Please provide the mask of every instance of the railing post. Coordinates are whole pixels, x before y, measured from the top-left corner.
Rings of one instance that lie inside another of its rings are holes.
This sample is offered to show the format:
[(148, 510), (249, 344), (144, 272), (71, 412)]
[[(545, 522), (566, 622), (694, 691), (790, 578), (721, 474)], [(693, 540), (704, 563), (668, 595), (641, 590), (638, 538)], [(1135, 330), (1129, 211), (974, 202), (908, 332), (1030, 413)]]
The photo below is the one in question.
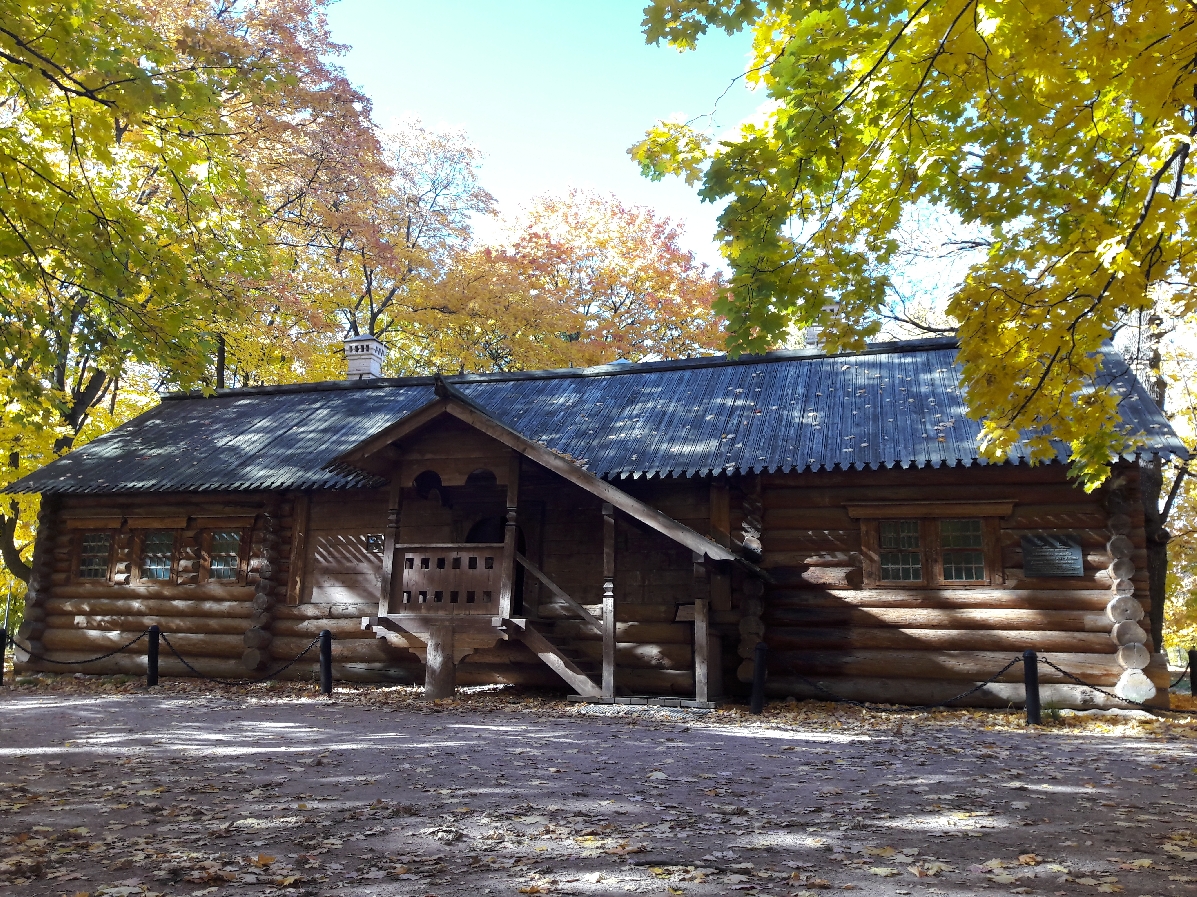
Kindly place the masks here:
[(1194, 680), (1197, 675), (1197, 648), (1190, 647), (1188, 650), (1188, 667), (1187, 665), (1190, 687), (1190, 693), (1195, 694), (1193, 687)]
[(331, 695), (332, 691), (332, 632), (326, 629), (321, 631), (319, 638), (320, 690), (323, 695)]
[(1023, 655), (1026, 721), (1028, 725), (1041, 725), (1041, 712), (1038, 669), (1038, 660), (1036, 652), (1032, 650), (1026, 650)]
[(159, 665), (160, 627), (156, 625), (151, 625), (148, 631), (147, 660), (147, 668), (146, 681), (147, 687), (156, 687), (159, 683)]
[(7, 651), (8, 635), (7, 629), (0, 630), (0, 686), (4, 685), (4, 669)]
[(763, 713), (764, 695), (766, 675), (767, 647), (765, 641), (761, 641), (756, 644), (754, 651), (754, 662), (750, 713), (757, 715)]

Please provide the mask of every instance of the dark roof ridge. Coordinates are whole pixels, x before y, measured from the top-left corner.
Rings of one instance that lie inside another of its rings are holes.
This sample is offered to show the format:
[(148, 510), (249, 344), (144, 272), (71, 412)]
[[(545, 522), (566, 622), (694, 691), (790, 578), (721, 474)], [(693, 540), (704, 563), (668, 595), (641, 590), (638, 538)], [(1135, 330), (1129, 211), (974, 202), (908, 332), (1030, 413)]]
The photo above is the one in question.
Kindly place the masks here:
[[(657, 371), (665, 371), (779, 362), (803, 359), (854, 357), (890, 353), (896, 351), (908, 352), (927, 351), (958, 347), (956, 337), (937, 337), (912, 340), (873, 343), (858, 351), (831, 353), (818, 349), (779, 350), (757, 355), (744, 354), (734, 358), (722, 355), (632, 363), (618, 362), (584, 368), (566, 368), (526, 371), (445, 375), (443, 380), (452, 385), (494, 382), (598, 377)], [(163, 400), (222, 397), (231, 397), (416, 386), (433, 386), (441, 374), (392, 378), (381, 378), (354, 381), (340, 380), (226, 389), (217, 390), (207, 395), (201, 390), (170, 393), (162, 396)]]

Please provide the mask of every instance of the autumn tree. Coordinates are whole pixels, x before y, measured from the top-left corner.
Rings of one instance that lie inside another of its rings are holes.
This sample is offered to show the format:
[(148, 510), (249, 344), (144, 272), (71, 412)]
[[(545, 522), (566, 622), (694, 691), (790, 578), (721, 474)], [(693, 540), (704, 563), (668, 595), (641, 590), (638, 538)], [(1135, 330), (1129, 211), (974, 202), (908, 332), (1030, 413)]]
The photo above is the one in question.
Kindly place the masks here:
[(578, 344), (578, 359), (591, 363), (621, 359), (634, 361), (711, 354), (723, 343), (722, 321), (712, 307), (723, 291), (723, 279), (681, 246), (682, 233), (678, 224), (646, 207), (625, 205), (615, 195), (575, 190), (560, 196), (545, 196), (534, 200), (517, 222), (509, 252), (523, 264), (532, 283), (550, 300), (578, 317), (577, 330), (567, 337)]
[[(348, 227), (344, 219), (361, 178), (347, 177), (334, 143), (340, 138), (349, 151), (360, 150), (353, 170), (375, 164), (367, 103), (325, 59), (337, 49), (329, 39), (318, 0), (236, 0), (216, 5), (183, 0), (69, 0), (51, 5), (0, 0), (0, 81), (5, 120), (0, 136), (0, 379), (5, 402), (0, 431), (9, 462), (4, 481), (44, 463), (82, 438), (107, 403), (112, 418), (124, 404), (115, 401), (118, 386), (134, 381), (146, 388), (210, 383), (221, 335), (265, 316), (291, 328), (298, 303), (275, 299), (271, 286), (289, 245), (317, 239), (312, 232)], [(0, 518), (0, 548), (13, 575), (28, 576), (19, 550), (28, 542), (32, 500), (19, 499)]]
[[(946, 310), (958, 326), (963, 374), (971, 410), (985, 421), (981, 450), (996, 459), (1027, 434), (1042, 457), (1054, 438), (1071, 445), (1075, 471), (1091, 486), (1105, 477), (1109, 458), (1135, 441), (1119, 427), (1118, 397), (1095, 385), (1095, 352), (1120, 320), (1167, 297), (1183, 317), (1193, 312), (1195, 206), (1189, 145), (1197, 125), (1197, 10), (1182, 0), (1028, 2), (957, 0), (897, 0), (881, 4), (856, 0), (656, 0), (645, 11), (647, 39), (689, 49), (711, 28), (753, 32), (753, 58), (747, 77), (762, 93), (762, 114), (719, 141), (685, 123), (662, 122), (632, 151), (650, 177), (678, 173), (698, 185), (705, 200), (728, 202), (719, 219), (719, 237), (732, 272), (730, 297), (716, 307), (728, 316), (732, 351), (766, 348), (792, 326), (821, 322), (830, 348), (858, 347), (880, 324), (872, 317), (885, 301), (896, 233), (909, 209), (923, 202), (956, 215), (966, 228), (981, 228), (980, 257), (950, 295)], [(835, 315), (824, 312), (829, 295), (837, 300)]]

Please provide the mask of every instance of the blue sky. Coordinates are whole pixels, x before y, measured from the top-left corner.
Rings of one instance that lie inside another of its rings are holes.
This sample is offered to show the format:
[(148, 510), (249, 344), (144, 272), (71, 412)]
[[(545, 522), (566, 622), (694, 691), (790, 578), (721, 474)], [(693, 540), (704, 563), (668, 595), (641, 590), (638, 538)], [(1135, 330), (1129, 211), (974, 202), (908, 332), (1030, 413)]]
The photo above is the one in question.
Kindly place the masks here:
[[(710, 264), (719, 262), (712, 238), (716, 209), (699, 201), (694, 190), (675, 178), (655, 184), (642, 177), (625, 152), (656, 120), (678, 114), (688, 117), (709, 113), (734, 76), (744, 71), (750, 43), (748, 35), (709, 34), (695, 51), (683, 54), (668, 47), (647, 47), (640, 29), (643, 0), (421, 0), (338, 0), (328, 15), (335, 40), (353, 47), (340, 61), (351, 80), (373, 99), (375, 120), (383, 125), (412, 113), (428, 124), (462, 127), (486, 157), (481, 180), (508, 214), (535, 195), (577, 186), (613, 192), (626, 202), (647, 205), (686, 224), (688, 247)], [(760, 101), (740, 81), (719, 103), (715, 126), (724, 130), (750, 114)]]

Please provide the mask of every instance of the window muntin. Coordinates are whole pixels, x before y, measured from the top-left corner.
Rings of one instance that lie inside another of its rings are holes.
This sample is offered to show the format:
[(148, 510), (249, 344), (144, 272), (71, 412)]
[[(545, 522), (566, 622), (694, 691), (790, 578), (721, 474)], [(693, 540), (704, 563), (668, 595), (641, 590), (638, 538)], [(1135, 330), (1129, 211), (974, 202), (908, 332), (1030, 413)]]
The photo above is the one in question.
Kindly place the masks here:
[(108, 576), (109, 562), (112, 539), (111, 533), (84, 533), (81, 539), (78, 572), (78, 578), (84, 580), (106, 580)]
[(208, 578), (213, 581), (233, 581), (237, 579), (240, 571), (240, 564), (242, 533), (238, 530), (230, 531), (214, 531), (210, 535)]
[(882, 520), (880, 524), (880, 579), (884, 582), (921, 582), (923, 578), (920, 524), (919, 520)]
[(143, 545), (142, 560), (140, 567), (140, 579), (144, 581), (165, 581), (171, 578), (173, 564), (175, 541), (175, 533), (167, 529), (145, 532)]
[(986, 580), (983, 525), (981, 519), (945, 519), (939, 521), (942, 577), (945, 582), (977, 582)]

